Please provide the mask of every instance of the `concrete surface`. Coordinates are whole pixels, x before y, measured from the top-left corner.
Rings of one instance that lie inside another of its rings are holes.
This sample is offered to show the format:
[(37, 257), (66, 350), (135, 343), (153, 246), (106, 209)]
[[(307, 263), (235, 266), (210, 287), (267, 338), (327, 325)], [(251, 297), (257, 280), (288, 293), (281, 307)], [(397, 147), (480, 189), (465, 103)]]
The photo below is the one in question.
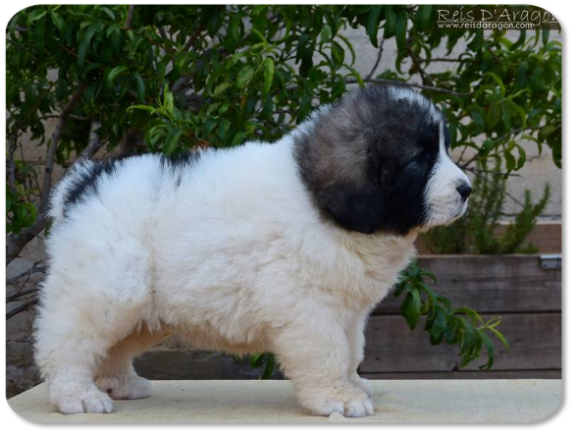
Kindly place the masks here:
[(374, 401), (376, 416), (349, 420), (336, 413), (328, 418), (311, 416), (297, 405), (291, 383), (287, 381), (153, 381), (154, 393), (151, 398), (133, 401), (116, 401), (114, 414), (102, 414), (62, 415), (48, 402), (45, 384), (40, 385), (11, 399), (9, 403), (13, 410), (23, 418), (38, 423), (67, 423), (76, 424), (99, 423), (216, 423), (230, 422), (323, 423), (466, 423), (512, 423), (535, 422), (548, 417), (556, 411), (562, 402), (562, 380), (500, 380), (468, 381), (464, 380), (444, 381), (431, 380), (393, 381), (372, 381), (375, 392)]

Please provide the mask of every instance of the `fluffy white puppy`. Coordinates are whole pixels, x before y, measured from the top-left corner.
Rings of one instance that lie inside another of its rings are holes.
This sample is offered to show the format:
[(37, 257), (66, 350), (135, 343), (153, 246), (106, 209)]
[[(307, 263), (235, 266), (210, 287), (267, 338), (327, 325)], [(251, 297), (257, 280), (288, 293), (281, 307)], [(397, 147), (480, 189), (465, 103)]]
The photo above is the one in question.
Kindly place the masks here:
[(151, 396), (150, 383), (135, 373), (131, 359), (169, 335), (178, 335), (195, 349), (237, 353), (274, 352), (286, 376), (293, 381), (300, 404), (314, 414), (327, 415), (336, 412), (355, 417), (373, 414), (371, 385), (355, 372), (363, 357), (365, 320), (372, 309), (387, 294), (414, 253), (413, 244), (418, 232), (434, 225), (447, 224), (464, 213), (471, 188), (466, 177), (447, 155), (448, 133), (441, 112), (422, 95), (407, 88), (374, 87), (348, 94), (341, 101), (317, 111), (310, 119), (274, 144), (252, 142), (232, 149), (202, 151), (173, 160), (157, 155), (137, 156), (118, 161), (76, 163), (53, 192), (50, 214), (55, 221), (47, 244), (51, 266), (43, 287), (36, 333), (36, 360), (48, 385), (50, 400), (63, 413), (107, 413), (113, 411), (113, 399), (135, 399)]

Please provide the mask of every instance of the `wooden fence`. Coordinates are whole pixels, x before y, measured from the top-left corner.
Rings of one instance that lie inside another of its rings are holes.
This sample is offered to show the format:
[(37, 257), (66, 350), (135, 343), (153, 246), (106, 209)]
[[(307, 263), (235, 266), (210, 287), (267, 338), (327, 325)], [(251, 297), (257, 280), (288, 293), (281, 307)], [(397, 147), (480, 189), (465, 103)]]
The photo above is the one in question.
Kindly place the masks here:
[(497, 349), (497, 357), (492, 371), (479, 371), (476, 366), (483, 364), (483, 360), (472, 363), (465, 369), (456, 371), (456, 364), (459, 360), (455, 346), (430, 346), (427, 334), (418, 331), (423, 329), (423, 323), (410, 333), (398, 310), (401, 300), (392, 296), (385, 299), (370, 318), (366, 333), (366, 357), (359, 370), (368, 378), (401, 379), (466, 378), (561, 378), (561, 269), (547, 270), (541, 268), (541, 255), (471, 256), (420, 256), (420, 265), (426, 269), (434, 272), (438, 280), (434, 287), (451, 300), (454, 306), (470, 306), (486, 317), (500, 316), (502, 320), (500, 328), (510, 343), (510, 352), (506, 353), (501, 344)]

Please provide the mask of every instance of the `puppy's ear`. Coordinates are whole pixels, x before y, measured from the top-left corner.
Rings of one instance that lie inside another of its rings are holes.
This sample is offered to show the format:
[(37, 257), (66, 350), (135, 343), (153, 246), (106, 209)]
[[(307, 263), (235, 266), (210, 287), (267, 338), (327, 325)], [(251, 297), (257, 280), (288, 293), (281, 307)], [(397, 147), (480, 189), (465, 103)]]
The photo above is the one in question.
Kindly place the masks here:
[(318, 193), (317, 200), (321, 209), (335, 221), (340, 226), (345, 229), (366, 234), (373, 234), (382, 227), (385, 217), (385, 203), (383, 191), (378, 187), (369, 185), (360, 187), (349, 184), (336, 184), (323, 189)]

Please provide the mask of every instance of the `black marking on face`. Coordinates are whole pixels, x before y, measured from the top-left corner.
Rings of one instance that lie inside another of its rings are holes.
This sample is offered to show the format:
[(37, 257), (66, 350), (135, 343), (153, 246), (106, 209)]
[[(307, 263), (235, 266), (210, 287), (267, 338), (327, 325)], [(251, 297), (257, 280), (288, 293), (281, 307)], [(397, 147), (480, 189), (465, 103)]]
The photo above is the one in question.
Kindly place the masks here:
[(440, 132), (439, 127), (444, 118), (439, 110), (420, 94), (410, 89), (397, 87), (371, 87), (348, 94), (336, 104), (314, 116), (309, 125), (296, 133), (294, 155), (299, 167), (301, 177), (321, 215), (347, 230), (369, 234), (380, 232), (397, 235), (404, 235), (426, 222), (428, 213), (425, 198), (426, 186), (439, 156)]

